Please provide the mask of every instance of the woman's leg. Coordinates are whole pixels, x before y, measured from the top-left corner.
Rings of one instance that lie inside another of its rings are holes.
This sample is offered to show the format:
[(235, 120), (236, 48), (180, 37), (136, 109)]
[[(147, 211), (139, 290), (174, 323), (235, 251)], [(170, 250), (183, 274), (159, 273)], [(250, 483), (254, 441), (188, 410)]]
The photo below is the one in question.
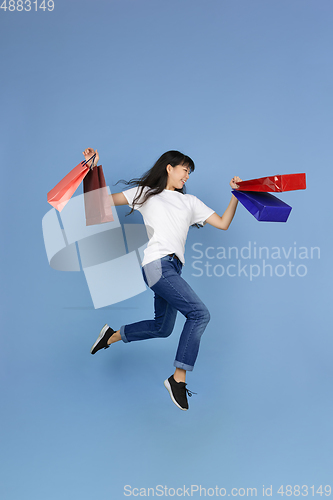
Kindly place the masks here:
[(186, 379), (186, 370), (180, 368), (176, 368), (174, 373), (173, 376), (173, 377), (176, 382), (181, 382), (185, 383)]
[[(176, 318), (177, 310), (173, 309), (167, 302), (156, 294), (154, 295), (155, 312), (155, 319), (138, 322), (122, 327), (123, 331), (123, 337), (125, 337), (125, 342), (129, 342), (151, 338), (160, 338), (169, 336), (172, 332)], [(107, 342), (107, 345), (123, 340), (120, 329), (110, 336)], [(125, 334), (125, 327), (126, 329), (126, 337)]]
[(121, 338), (125, 343), (134, 341), (143, 340), (151, 338), (157, 338), (168, 337), (173, 331), (177, 313), (177, 309), (171, 306), (169, 302), (155, 291), (152, 286), (154, 284), (161, 278), (161, 259), (150, 263), (143, 268), (142, 272), (145, 283), (154, 291), (154, 320), (146, 320), (125, 325), (122, 326), (119, 331)]
[(155, 319), (122, 326), (120, 330), (113, 332), (108, 341), (108, 345), (121, 339), (125, 342), (168, 336), (172, 331), (178, 310), (187, 318), (181, 334), (174, 364), (176, 369), (173, 376), (169, 377), (164, 383), (174, 403), (182, 410), (187, 410), (188, 406), (186, 394), (187, 392), (185, 380), (187, 371), (192, 371), (198, 354), (201, 336), (210, 319), (209, 311), (185, 280), (181, 278), (182, 265), (179, 260), (167, 256), (151, 264), (152, 273), (148, 276), (143, 272), (145, 281), (155, 293)]
[[(169, 336), (172, 332), (176, 320), (177, 310), (170, 305), (165, 299), (161, 297), (155, 291), (154, 296), (154, 312), (155, 310), (154, 320), (146, 320), (130, 324), (124, 325), (119, 330), (115, 331), (107, 325), (103, 327), (98, 337), (91, 350), (92, 354), (103, 348), (107, 348), (114, 343), (123, 340), (125, 343), (134, 341), (143, 340), (151, 338), (161, 338)], [(158, 267), (159, 269), (157, 273), (153, 272), (155, 281), (159, 279), (161, 275), (161, 271), (160, 260), (158, 264), (153, 263), (147, 266), (150, 269)], [(152, 273), (148, 272), (150, 278), (147, 280), (145, 273), (143, 269), (143, 276), (146, 284), (151, 284)]]
[(173, 308), (178, 310), (187, 318), (181, 334), (174, 364), (176, 368), (175, 376), (181, 381), (184, 381), (184, 371), (192, 371), (198, 354), (201, 337), (210, 319), (209, 311), (187, 282), (180, 276), (181, 272), (181, 264), (170, 257), (170, 261), (161, 259), (162, 267), (162, 277), (151, 287), (155, 293), (166, 300)]
[(121, 340), (120, 329), (113, 334), (109, 338), (107, 342), (107, 345), (111, 345), (113, 343), (117, 342)]
[(181, 334), (174, 364), (175, 368), (175, 381), (185, 381), (185, 371), (192, 371), (198, 354), (201, 336), (210, 320), (209, 311), (185, 280), (180, 276), (182, 268), (180, 261), (168, 256), (145, 266), (143, 273), (145, 282), (151, 284), (151, 288), (154, 292), (155, 319), (142, 321), (122, 326), (119, 330), (112, 334), (108, 340), (108, 345), (122, 339), (125, 343), (145, 339), (166, 337), (170, 335), (174, 327), (176, 316), (178, 310), (187, 318)]
[(170, 305), (165, 299), (161, 297), (155, 292), (154, 295), (154, 320), (145, 320), (122, 326), (119, 331), (121, 339), (126, 343), (129, 342), (154, 338), (160, 338), (167, 337), (172, 333), (177, 315), (177, 310)]

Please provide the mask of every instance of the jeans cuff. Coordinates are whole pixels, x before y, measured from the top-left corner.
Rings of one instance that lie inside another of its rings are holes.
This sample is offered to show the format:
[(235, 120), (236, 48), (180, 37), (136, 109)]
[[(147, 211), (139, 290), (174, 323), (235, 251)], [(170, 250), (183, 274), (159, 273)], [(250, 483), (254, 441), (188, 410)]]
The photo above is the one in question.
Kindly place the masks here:
[(123, 342), (127, 343), (129, 342), (126, 337), (125, 335), (124, 328), (125, 330), (125, 325), (123, 325), (122, 327), (121, 325), (120, 332), (121, 338), (123, 341)]
[(193, 371), (193, 366), (182, 363), (176, 360), (174, 361), (174, 365), (177, 369), (178, 368), (188, 371)]

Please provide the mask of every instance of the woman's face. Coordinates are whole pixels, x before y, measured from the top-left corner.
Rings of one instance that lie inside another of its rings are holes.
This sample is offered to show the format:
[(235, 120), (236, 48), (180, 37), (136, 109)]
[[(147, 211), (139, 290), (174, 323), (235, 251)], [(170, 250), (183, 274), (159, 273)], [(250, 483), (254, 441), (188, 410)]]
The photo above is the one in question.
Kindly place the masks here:
[(168, 179), (166, 189), (173, 190), (178, 189), (182, 189), (182, 188), (189, 177), (190, 171), (190, 167), (187, 165), (177, 165), (174, 167), (168, 164), (167, 169), (168, 175)]

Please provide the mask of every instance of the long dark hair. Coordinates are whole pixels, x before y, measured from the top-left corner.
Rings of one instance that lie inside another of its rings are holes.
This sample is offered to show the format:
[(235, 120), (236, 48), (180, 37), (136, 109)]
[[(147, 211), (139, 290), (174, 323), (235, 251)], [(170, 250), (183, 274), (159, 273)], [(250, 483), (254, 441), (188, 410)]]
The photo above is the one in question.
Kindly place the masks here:
[[(121, 180), (116, 183), (122, 182), (131, 187), (137, 186), (141, 186), (133, 201), (133, 205), (135, 204), (142, 194), (144, 187), (148, 187), (148, 189), (140, 203), (136, 203), (140, 206), (148, 200), (152, 196), (159, 194), (166, 188), (167, 184), (168, 174), (166, 168), (169, 163), (173, 167), (180, 165), (184, 165), (189, 167), (191, 172), (193, 172), (195, 168), (194, 162), (190, 157), (183, 154), (178, 151), (171, 150), (162, 154), (160, 158), (156, 162), (151, 169), (144, 173), (142, 177), (133, 179), (129, 181)], [(183, 194), (186, 192), (185, 185), (180, 189), (174, 189)], [(128, 215), (129, 215), (135, 210), (132, 208)]]

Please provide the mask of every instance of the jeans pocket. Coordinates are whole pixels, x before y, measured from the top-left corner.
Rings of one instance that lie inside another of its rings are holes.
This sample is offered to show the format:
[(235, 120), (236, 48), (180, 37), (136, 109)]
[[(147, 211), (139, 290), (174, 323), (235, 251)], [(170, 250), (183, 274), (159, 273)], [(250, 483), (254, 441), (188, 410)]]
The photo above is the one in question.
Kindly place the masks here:
[(162, 260), (158, 259), (143, 266), (142, 271), (145, 283), (150, 288), (156, 284), (160, 279), (162, 275), (162, 268), (161, 261)]
[(145, 265), (143, 268), (142, 266), (141, 272), (142, 270), (143, 279), (146, 285), (148, 286), (146, 275), (144, 269)]

